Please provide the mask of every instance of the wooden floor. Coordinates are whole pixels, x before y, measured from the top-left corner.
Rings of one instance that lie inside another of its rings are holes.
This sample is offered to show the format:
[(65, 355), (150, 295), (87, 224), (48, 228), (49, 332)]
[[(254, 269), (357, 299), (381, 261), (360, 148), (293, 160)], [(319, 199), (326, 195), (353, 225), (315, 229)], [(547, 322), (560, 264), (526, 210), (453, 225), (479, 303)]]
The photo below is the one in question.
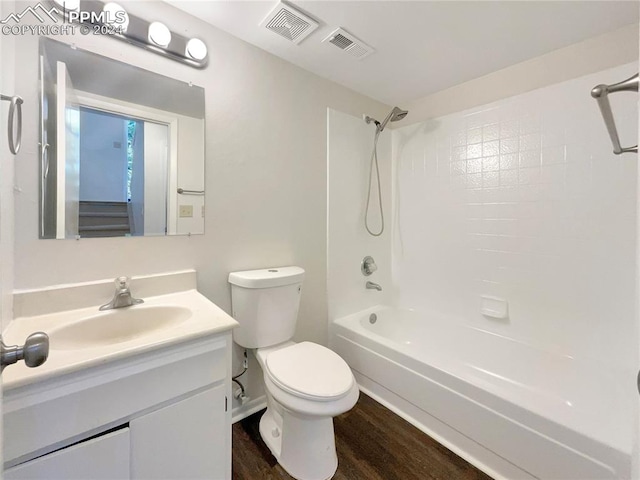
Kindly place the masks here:
[[(395, 414), (362, 393), (358, 403), (352, 410), (334, 419), (337, 452), (339, 465), (333, 480), (424, 480), (433, 479), (448, 480), (491, 480), (490, 478)], [(292, 479), (277, 463), (260, 437), (258, 426), (263, 411), (233, 425), (233, 480)]]

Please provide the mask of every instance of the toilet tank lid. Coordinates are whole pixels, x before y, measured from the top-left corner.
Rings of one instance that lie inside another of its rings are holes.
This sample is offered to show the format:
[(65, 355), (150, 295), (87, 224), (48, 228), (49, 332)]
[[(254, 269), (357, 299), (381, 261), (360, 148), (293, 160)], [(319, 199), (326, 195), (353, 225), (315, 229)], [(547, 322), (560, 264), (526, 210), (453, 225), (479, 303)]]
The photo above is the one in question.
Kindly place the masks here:
[(278, 267), (256, 270), (236, 272), (230, 272), (228, 279), (229, 283), (246, 288), (266, 288), (282, 286), (300, 283), (303, 281), (305, 272), (302, 268), (295, 266), (289, 266), (287, 267)]

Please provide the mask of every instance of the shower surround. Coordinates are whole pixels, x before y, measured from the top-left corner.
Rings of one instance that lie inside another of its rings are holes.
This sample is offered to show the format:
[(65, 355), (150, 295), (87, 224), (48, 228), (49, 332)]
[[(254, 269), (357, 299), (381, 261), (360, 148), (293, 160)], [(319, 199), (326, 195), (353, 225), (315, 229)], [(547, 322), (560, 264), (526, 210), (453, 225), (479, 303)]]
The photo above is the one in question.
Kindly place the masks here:
[[(397, 289), (399, 306), (444, 313), (469, 326), (481, 328), (568, 355), (595, 359), (612, 366), (627, 367), (635, 362), (634, 316), (637, 154), (615, 156), (598, 107), (588, 93), (594, 85), (627, 78), (639, 68), (634, 64), (579, 78), (482, 107), (393, 131), (395, 136), (395, 222), (393, 249), (394, 283)], [(636, 144), (638, 127), (637, 93), (624, 93), (612, 98), (616, 121), (624, 142)], [(504, 320), (481, 315), (481, 296), (497, 297), (508, 302), (509, 316)]]
[[(570, 455), (559, 454), (540, 471), (534, 469), (541, 450), (530, 448), (529, 459), (516, 456), (477, 435), (477, 429), (457, 424), (424, 401), (428, 381), (504, 417), (499, 400), (487, 405), (485, 400), (499, 394), (501, 381), (531, 392), (531, 398), (558, 397), (562, 407), (537, 401), (533, 407), (505, 395), (503, 400), (525, 412), (570, 428), (572, 416), (594, 416), (608, 423), (603, 412), (624, 412), (600, 437), (596, 428), (578, 435), (552, 435), (559, 427), (542, 428), (523, 422), (524, 431), (534, 431), (593, 461), (594, 469), (578, 470), (575, 478), (612, 478), (629, 476), (635, 369), (637, 363), (635, 293), (636, 194), (637, 154), (614, 155), (600, 112), (588, 92), (598, 83), (615, 83), (638, 72), (636, 63), (585, 76), (479, 107), (393, 130), (393, 155), (380, 174), (393, 184), (383, 187), (383, 195), (394, 198), (388, 207), (393, 224), (388, 236), (371, 242), (363, 236), (363, 199), (366, 193), (366, 168), (349, 165), (345, 149), (367, 151), (367, 142), (356, 136), (348, 137), (349, 128), (329, 124), (329, 304), (332, 345), (353, 367), (366, 389), (460, 454), (496, 477), (510, 477), (514, 468), (526, 475), (565, 479), (575, 464)], [(412, 334), (393, 347), (377, 330), (358, 331), (377, 305), (388, 305), (382, 320), (401, 329), (401, 316), (394, 322), (394, 312), (415, 311)], [(624, 145), (636, 143), (638, 127), (637, 94), (611, 96), (616, 122)], [(359, 260), (372, 254), (380, 268), (370, 279), (384, 286), (384, 292), (364, 291), (365, 278), (359, 273)], [(425, 346), (429, 353), (406, 360), (411, 345), (446, 344), (447, 358), (429, 361), (437, 352)], [(497, 339), (483, 343), (465, 343), (437, 337), (447, 326), (476, 338)], [(563, 375), (565, 363), (584, 373), (597, 364), (597, 374), (578, 383)], [(607, 394), (585, 401), (579, 392), (599, 392), (592, 384), (596, 376), (608, 382)], [(461, 365), (485, 370), (483, 378), (459, 375)], [(543, 385), (563, 385), (576, 390), (559, 396)], [(514, 429), (509, 435), (510, 443), (526, 442)], [(399, 388), (400, 368), (405, 382), (424, 387)], [(349, 117), (353, 130), (363, 120)], [(603, 450), (587, 448), (587, 444), (602, 444)], [(352, 163), (366, 163), (366, 159), (353, 158)], [(456, 378), (449, 385), (442, 378)]]

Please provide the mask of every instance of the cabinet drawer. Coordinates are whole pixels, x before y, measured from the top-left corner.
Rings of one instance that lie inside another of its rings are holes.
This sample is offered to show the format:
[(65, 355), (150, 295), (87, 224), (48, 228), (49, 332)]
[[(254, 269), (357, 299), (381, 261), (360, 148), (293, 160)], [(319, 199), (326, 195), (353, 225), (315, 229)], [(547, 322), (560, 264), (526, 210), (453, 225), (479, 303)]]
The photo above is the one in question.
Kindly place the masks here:
[(4, 473), (4, 480), (130, 480), (130, 428), (124, 428), (74, 445), (8, 469)]

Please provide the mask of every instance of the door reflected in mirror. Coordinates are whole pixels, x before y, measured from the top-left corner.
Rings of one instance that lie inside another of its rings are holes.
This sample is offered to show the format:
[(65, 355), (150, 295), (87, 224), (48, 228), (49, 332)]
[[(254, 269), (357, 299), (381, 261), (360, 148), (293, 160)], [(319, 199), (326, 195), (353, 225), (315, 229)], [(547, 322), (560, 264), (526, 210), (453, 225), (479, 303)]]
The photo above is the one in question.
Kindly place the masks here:
[(81, 106), (79, 120), (80, 141), (79, 216), (79, 230), (83, 237), (141, 235), (165, 235), (167, 210), (169, 125), (123, 116)]
[(42, 140), (40, 238), (63, 238), (192, 234), (204, 233), (204, 90), (178, 81), (48, 39), (41, 39), (41, 136)]

